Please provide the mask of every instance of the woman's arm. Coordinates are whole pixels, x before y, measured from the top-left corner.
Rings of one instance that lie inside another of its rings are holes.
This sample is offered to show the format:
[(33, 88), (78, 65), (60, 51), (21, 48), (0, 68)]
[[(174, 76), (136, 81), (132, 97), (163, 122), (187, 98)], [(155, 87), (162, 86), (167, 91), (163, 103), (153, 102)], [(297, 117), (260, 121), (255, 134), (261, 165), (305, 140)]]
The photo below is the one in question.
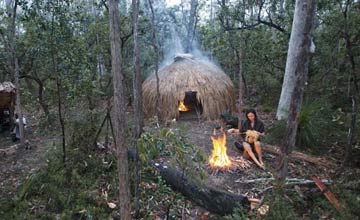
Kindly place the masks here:
[(232, 128), (228, 130), (228, 133), (232, 134), (233, 133), (238, 134), (241, 132), (239, 131), (241, 130)]

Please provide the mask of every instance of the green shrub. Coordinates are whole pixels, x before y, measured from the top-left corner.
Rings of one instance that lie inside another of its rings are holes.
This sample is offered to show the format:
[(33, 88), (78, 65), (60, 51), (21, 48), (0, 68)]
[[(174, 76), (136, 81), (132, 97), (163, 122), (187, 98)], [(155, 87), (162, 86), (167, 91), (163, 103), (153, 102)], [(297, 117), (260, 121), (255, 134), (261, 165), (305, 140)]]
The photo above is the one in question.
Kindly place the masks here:
[[(338, 139), (340, 134), (340, 130), (338, 121), (334, 119), (334, 115), (338, 112), (333, 112), (326, 103), (325, 101), (317, 101), (309, 102), (305, 101), (302, 106), (299, 121), (298, 129), (296, 139), (296, 146), (301, 148), (305, 150), (309, 150), (315, 153), (323, 153), (326, 149), (325, 147), (329, 146)], [(271, 144), (279, 145), (281, 142), (285, 132), (286, 128), (286, 120), (280, 120), (271, 125), (267, 130), (267, 134), (265, 138), (265, 141)]]
[(244, 206), (239, 205), (234, 209), (232, 214), (225, 217), (226, 220), (243, 220), (256, 219), (256, 215), (255, 213), (248, 210), (243, 207)]
[[(265, 218), (267, 220), (296, 220), (301, 219), (296, 213), (294, 208), (291, 204), (288, 199), (283, 196), (281, 192), (276, 192), (268, 198), (269, 210)], [(269, 198), (270, 199), (272, 200), (270, 202)]]

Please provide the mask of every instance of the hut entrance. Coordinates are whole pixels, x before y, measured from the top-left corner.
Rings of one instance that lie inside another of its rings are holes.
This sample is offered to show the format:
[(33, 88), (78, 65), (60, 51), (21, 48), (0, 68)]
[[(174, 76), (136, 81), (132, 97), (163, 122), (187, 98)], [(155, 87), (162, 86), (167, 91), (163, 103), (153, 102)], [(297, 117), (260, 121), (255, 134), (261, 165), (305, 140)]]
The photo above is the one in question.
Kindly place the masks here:
[(191, 120), (198, 119), (200, 118), (203, 111), (202, 105), (201, 104), (197, 99), (197, 92), (195, 91), (187, 91), (186, 93), (185, 91), (185, 96), (184, 100), (180, 100), (178, 103), (179, 117), (180, 120)]

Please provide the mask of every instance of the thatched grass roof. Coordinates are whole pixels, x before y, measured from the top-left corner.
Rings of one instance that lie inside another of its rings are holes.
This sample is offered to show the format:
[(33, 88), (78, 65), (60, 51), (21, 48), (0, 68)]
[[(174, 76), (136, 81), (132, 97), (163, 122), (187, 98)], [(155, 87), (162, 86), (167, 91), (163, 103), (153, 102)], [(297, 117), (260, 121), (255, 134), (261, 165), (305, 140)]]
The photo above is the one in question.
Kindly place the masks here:
[[(186, 91), (197, 91), (197, 100), (202, 104), (203, 110), (203, 118), (212, 120), (220, 117), (220, 114), (228, 110), (234, 110), (234, 105), (235, 101), (234, 94), (234, 87), (232, 82), (228, 76), (217, 66), (207, 61), (194, 58), (190, 56), (178, 56), (173, 63), (159, 70), (160, 104), (162, 118), (168, 120), (179, 117), (178, 105), (178, 101), (184, 100)], [(155, 74), (153, 74), (145, 80), (143, 84), (143, 91), (144, 111), (147, 116), (151, 116), (156, 114), (156, 78)]]
[(0, 81), (0, 93), (15, 93), (16, 90), (14, 85), (10, 82), (5, 82), (1, 83)]
[(1, 83), (0, 81), (0, 108), (8, 107), (11, 105), (14, 98), (14, 95), (16, 91), (15, 86), (10, 82), (5, 82)]

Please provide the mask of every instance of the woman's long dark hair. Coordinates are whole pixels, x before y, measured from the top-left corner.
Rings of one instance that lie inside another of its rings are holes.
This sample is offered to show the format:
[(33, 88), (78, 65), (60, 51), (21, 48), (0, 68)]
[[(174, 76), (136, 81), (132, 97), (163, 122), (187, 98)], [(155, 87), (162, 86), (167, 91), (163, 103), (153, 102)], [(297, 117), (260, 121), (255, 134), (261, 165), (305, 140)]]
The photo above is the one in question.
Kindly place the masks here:
[(256, 112), (254, 109), (249, 109), (247, 110), (246, 110), (245, 114), (247, 122), (248, 121), (250, 121), (248, 117), (249, 112), (250, 113), (253, 113), (255, 117), (255, 121), (254, 119), (255, 123), (258, 119)]

